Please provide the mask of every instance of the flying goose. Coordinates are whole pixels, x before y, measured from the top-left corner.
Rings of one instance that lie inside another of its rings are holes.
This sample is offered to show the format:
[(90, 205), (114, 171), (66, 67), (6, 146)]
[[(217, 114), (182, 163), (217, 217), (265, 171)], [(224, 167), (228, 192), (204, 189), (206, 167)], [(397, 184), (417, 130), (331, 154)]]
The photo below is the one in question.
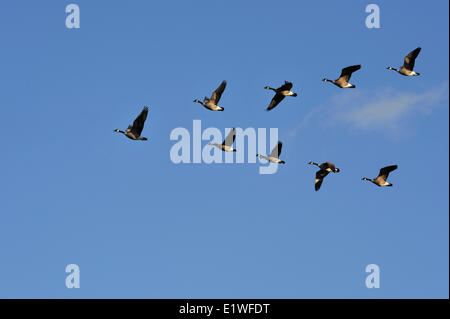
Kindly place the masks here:
[(400, 69), (396, 69), (391, 67), (386, 68), (389, 70), (393, 70), (405, 76), (418, 76), (421, 74), (414, 71), (413, 71), (415, 64), (415, 60), (419, 54), (421, 50), (420, 46), (407, 55), (404, 59), (404, 63), (402, 67)]
[(282, 142), (278, 140), (278, 144), (274, 147), (269, 156), (259, 155), (261, 154), (256, 154), (256, 156), (262, 159), (265, 159), (270, 162), (274, 163), (285, 164), (285, 161), (280, 160), (279, 157), (281, 153), (282, 147)]
[(321, 169), (320, 170), (316, 172), (315, 185), (315, 191), (319, 190), (322, 184), (324, 178), (331, 172), (336, 173), (340, 172), (340, 169), (335, 167), (335, 164), (329, 162), (321, 163), (323, 164), (318, 164), (314, 162), (309, 162), (308, 164), (317, 166)]
[(224, 80), (220, 85), (213, 93), (211, 97), (212, 98), (205, 97), (203, 102), (197, 99), (193, 101), (202, 105), (206, 108), (213, 111), (222, 111), (225, 109), (219, 106), (218, 105), (218, 104), (223, 93), (226, 87), (227, 82)]
[(145, 141), (148, 139), (145, 137), (141, 137), (141, 133), (144, 127), (144, 124), (146, 120), (148, 112), (148, 108), (149, 107), (145, 106), (137, 118), (134, 120), (133, 125), (129, 125), (125, 132), (118, 129), (114, 130), (114, 132), (121, 133), (125, 135), (127, 137), (133, 140), (140, 140)]
[(267, 111), (269, 111), (276, 107), (286, 96), (290, 96), (297, 97), (297, 94), (291, 91), (293, 85), (291, 82), (285, 81), (285, 84), (280, 87), (277, 89), (272, 88), (268, 86), (264, 87), (268, 90), (272, 90), (276, 93), (272, 100), (267, 108)]
[(326, 82), (330, 82), (341, 88), (355, 88), (356, 86), (352, 84), (349, 83), (352, 73), (360, 69), (362, 65), (353, 65), (355, 66), (350, 66), (343, 69), (342, 70), (340, 77), (336, 80), (330, 80), (326, 78), (325, 77), (322, 81)]
[(391, 165), (393, 166), (388, 166), (381, 169), (380, 170), (379, 174), (375, 179), (365, 178), (364, 178), (361, 180), (370, 181), (376, 185), (381, 187), (386, 186), (392, 186), (393, 184), (387, 182), (388, 177), (390, 172), (391, 172), (397, 169), (399, 167), (396, 165)]
[(236, 152), (236, 148), (235, 150), (232, 146), (235, 140), (236, 136), (236, 130), (234, 127), (230, 132), (225, 139), (222, 144), (213, 143), (209, 143), (209, 145), (215, 146), (223, 151), (228, 152)]

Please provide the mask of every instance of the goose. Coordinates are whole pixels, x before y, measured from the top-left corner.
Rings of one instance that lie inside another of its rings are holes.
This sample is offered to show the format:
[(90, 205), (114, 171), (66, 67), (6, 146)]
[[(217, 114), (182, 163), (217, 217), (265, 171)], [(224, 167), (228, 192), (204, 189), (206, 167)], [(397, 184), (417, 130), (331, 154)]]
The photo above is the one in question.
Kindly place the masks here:
[(145, 137), (141, 137), (141, 133), (144, 127), (144, 124), (146, 120), (148, 112), (148, 108), (149, 107), (145, 106), (137, 118), (134, 120), (133, 125), (129, 125), (125, 132), (118, 129), (114, 130), (114, 132), (121, 133), (125, 135), (127, 137), (133, 140), (138, 140), (145, 141), (148, 139)]
[(198, 103), (202, 105), (206, 108), (213, 111), (224, 111), (224, 108), (218, 106), (218, 104), (227, 84), (227, 83), (224, 79), (220, 85), (213, 93), (211, 97), (212, 98), (205, 97), (203, 102), (197, 99), (194, 100), (195, 103)]
[(330, 82), (341, 88), (355, 88), (356, 86), (352, 84), (349, 83), (352, 73), (353, 73), (358, 70), (361, 69), (361, 65), (353, 65), (342, 69), (340, 77), (336, 80), (330, 80), (326, 78), (325, 77), (322, 81), (326, 82)]
[(340, 172), (340, 169), (335, 167), (335, 164), (329, 162), (321, 163), (323, 164), (318, 164), (314, 162), (310, 162), (307, 164), (314, 165), (320, 168), (320, 170), (316, 172), (315, 185), (315, 191), (319, 190), (322, 184), (324, 178), (331, 172), (336, 173)]
[(415, 60), (419, 54), (421, 50), (421, 48), (419, 47), (409, 53), (404, 59), (404, 63), (402, 67), (400, 69), (396, 69), (392, 67), (388, 67), (387, 69), (389, 70), (393, 70), (404, 76), (418, 76), (421, 74), (414, 71), (413, 71), (415, 64)]
[(208, 143), (208, 144), (216, 147), (226, 152), (236, 152), (236, 148), (235, 150), (232, 146), (235, 140), (236, 136), (236, 130), (234, 127), (230, 132), (225, 139), (222, 144), (212, 143)]
[(283, 99), (287, 96), (297, 97), (297, 94), (291, 91), (293, 85), (291, 82), (285, 81), (285, 84), (280, 87), (277, 89), (271, 88), (270, 86), (266, 86), (264, 89), (273, 91), (276, 93), (272, 100), (267, 108), (267, 111), (269, 111), (276, 107)]
[(390, 172), (391, 172), (397, 169), (399, 167), (396, 165), (391, 165), (393, 166), (388, 166), (381, 169), (380, 170), (379, 174), (375, 179), (365, 178), (365, 177), (361, 180), (369, 181), (373, 183), (378, 186), (382, 187), (387, 186), (393, 186), (393, 184), (387, 182), (388, 177)]
[(282, 147), (282, 142), (280, 141), (278, 141), (278, 143), (272, 150), (269, 156), (259, 155), (261, 154), (257, 154), (255, 155), (261, 159), (264, 159), (270, 162), (275, 163), (281, 164), (285, 164), (285, 161), (280, 160), (279, 157), (281, 153)]

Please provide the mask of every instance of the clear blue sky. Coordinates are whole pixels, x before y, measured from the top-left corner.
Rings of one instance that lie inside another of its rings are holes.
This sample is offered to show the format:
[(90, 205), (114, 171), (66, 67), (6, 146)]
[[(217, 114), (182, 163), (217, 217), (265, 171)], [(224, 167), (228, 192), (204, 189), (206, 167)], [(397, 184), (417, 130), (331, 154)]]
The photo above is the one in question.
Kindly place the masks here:
[[(0, 298), (449, 298), (449, 109), (448, 105), (449, 13), (448, 1), (375, 1), (381, 7), (381, 29), (365, 28), (367, 1), (284, 1), (281, 8), (273, 1), (45, 1), (0, 1), (0, 125), (2, 129), (0, 165)], [(201, 119), (203, 127), (278, 128), (286, 164), (273, 175), (258, 175), (258, 164), (173, 164), (170, 160), (170, 131), (178, 126), (191, 130), (193, 119)], [(150, 141), (137, 143), (112, 132), (126, 127), (146, 104), (151, 108), (144, 132)], [(292, 81), (299, 98), (286, 98), (273, 112), (264, 111), (272, 95), (263, 89), (264, 85), (278, 86), (285, 80)], [(211, 93), (224, 78), (229, 82), (221, 102), (226, 112), (210, 112), (191, 100)], [(313, 191), (315, 168), (305, 164), (310, 161), (333, 161), (342, 171), (327, 178), (319, 192)], [(423, 49), (415, 65), (421, 77), (407, 78), (384, 68), (401, 66), (404, 55), (420, 45)], [(352, 78), (356, 90), (341, 90), (321, 78), (337, 78), (341, 68), (353, 64), (364, 66)], [(391, 175), (392, 188), (381, 188), (360, 179), (376, 176), (381, 167), (397, 163), (400, 168)], [(81, 29), (72, 31), (65, 27), (65, 5), (76, 2), (81, 8)], [(65, 266), (74, 263), (81, 268), (81, 289), (65, 288)], [(365, 266), (374, 263), (381, 268), (381, 289), (365, 288)]]

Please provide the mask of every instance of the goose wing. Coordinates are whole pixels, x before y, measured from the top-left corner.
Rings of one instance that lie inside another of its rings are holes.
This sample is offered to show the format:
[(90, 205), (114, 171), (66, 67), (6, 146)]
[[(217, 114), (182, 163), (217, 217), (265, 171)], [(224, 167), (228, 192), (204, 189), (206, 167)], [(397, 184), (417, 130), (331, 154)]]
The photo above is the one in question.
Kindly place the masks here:
[(222, 144), (226, 146), (232, 146), (235, 140), (236, 136), (236, 130), (234, 127), (229, 133), (225, 139)]
[(328, 168), (332, 171), (334, 171), (336, 169), (335, 164), (334, 164), (330, 162), (325, 162), (324, 165), (326, 170)]
[(347, 82), (350, 80), (352, 73), (360, 69), (361, 67), (361, 65), (355, 65), (347, 67), (343, 69), (342, 68), (341, 74), (339, 78), (339, 80), (343, 80)]
[(144, 127), (144, 124), (146, 120), (148, 112), (148, 108), (149, 107), (145, 106), (139, 115), (134, 121), (132, 127), (130, 128), (132, 133), (137, 136), (140, 136), (142, 131)]
[(404, 60), (404, 67), (407, 69), (412, 71), (415, 65), (415, 60), (419, 54), (421, 50), (420, 46), (407, 55)]
[(277, 145), (273, 148), (271, 152), (270, 157), (279, 158), (279, 157), (281, 153), (282, 147), (282, 143), (280, 140)]
[(210, 100), (214, 102), (215, 106), (219, 102), (222, 95), (226, 87), (227, 82), (224, 80), (220, 85), (213, 93)]
[(291, 82), (285, 81), (285, 82), (282, 86), (277, 89), (278, 92), (285, 91), (290, 91), (292, 89), (293, 85)]
[(268, 107), (267, 106), (267, 111), (269, 111), (276, 107), (285, 97), (285, 96), (277, 92), (271, 101)]
[(315, 186), (315, 190), (318, 191), (320, 188), (323, 182), (323, 180), (328, 174), (329, 173), (325, 170), (321, 170), (323, 169), (320, 170), (316, 172)]
[(380, 170), (379, 174), (377, 178), (380, 177), (384, 179), (385, 181), (387, 180), (390, 173), (391, 172), (397, 169), (399, 167), (396, 165), (391, 165), (393, 166), (388, 166), (381, 169)]

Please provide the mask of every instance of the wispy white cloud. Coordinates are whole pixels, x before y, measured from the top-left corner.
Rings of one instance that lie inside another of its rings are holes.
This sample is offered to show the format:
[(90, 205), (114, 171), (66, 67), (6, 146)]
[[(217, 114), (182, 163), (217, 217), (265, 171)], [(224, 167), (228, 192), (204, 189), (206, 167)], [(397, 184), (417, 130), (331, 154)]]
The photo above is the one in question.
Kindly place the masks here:
[(391, 88), (382, 88), (375, 91), (359, 90), (340, 92), (331, 97), (326, 103), (314, 108), (303, 120), (296, 128), (291, 131), (290, 135), (296, 135), (297, 131), (311, 121), (315, 121), (324, 125), (343, 125), (354, 130), (369, 131), (380, 131), (397, 136), (404, 130), (407, 125), (407, 119), (416, 114), (429, 114), (438, 106), (449, 99), (448, 81), (439, 86), (422, 92), (400, 92)]

